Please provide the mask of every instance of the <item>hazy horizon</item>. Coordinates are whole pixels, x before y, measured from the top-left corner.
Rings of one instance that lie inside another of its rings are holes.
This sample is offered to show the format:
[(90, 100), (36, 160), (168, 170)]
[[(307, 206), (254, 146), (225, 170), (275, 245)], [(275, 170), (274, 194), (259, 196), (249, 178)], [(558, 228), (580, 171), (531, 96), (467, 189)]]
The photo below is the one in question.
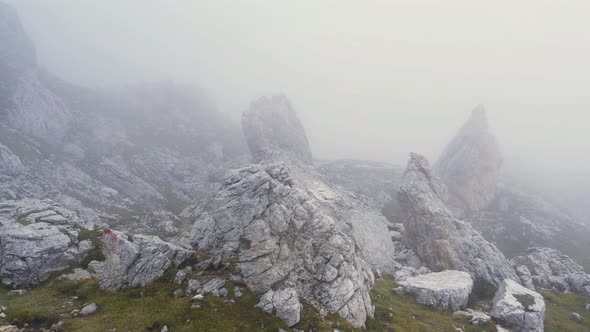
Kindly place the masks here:
[(230, 113), (237, 119), (250, 102), (262, 95), (283, 93), (289, 97), (304, 123), (314, 156), (323, 159), (355, 158), (388, 161), (403, 165), (410, 151), (421, 153), (434, 160), (477, 104), (485, 104), (493, 132), (499, 140), (507, 165), (533, 171), (558, 184), (560, 176), (589, 178), (590, 140), (588, 136), (590, 69), (586, 64), (590, 54), (590, 24), (585, 15), (590, 5), (583, 1), (571, 1), (566, 4), (549, 1), (499, 1), (483, 4), (465, 0), (438, 1), (377, 1), (352, 4), (335, 1), (314, 2), (216, 1), (180, 1), (158, 2), (105, 0), (101, 2), (9, 0), (19, 11), (23, 24), (36, 46), (40, 64), (64, 79), (91, 87), (166, 80), (194, 84), (204, 89), (221, 111)]

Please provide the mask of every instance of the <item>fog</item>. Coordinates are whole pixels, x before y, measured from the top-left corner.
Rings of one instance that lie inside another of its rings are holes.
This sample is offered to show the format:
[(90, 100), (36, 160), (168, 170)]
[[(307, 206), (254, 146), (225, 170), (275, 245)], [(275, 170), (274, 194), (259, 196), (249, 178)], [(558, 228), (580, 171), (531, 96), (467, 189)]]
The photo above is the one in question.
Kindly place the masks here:
[(590, 138), (589, 130), (590, 52), (590, 2), (583, 0), (558, 1), (524, 0), (474, 1), (470, 0), (426, 1), (183, 1), (108, 0), (94, 1), (64, 0), (10, 0), (20, 13), (25, 28), (35, 42), (41, 64), (63, 78), (88, 86), (108, 86), (140, 81), (169, 80), (192, 83), (206, 90), (221, 111), (232, 113), (235, 118), (258, 96), (281, 92), (290, 98), (305, 125), (315, 158), (353, 158), (381, 160), (404, 164), (410, 151), (421, 152), (433, 160), (477, 104), (485, 104), (493, 131), (501, 144), (507, 167), (516, 168), (523, 174), (536, 174), (539, 183), (567, 190), (571, 184), (589, 184)]

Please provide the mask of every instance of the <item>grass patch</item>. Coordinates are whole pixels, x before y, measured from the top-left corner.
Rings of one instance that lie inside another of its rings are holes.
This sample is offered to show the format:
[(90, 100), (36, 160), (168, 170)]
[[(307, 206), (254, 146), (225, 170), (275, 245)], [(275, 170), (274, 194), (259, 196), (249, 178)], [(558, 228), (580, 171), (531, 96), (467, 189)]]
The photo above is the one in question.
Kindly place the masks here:
[[(545, 299), (546, 306), (545, 331), (548, 332), (590, 332), (590, 311), (585, 310), (585, 305), (590, 302), (590, 298), (575, 294), (562, 294), (552, 291), (540, 291)], [(579, 313), (582, 318), (581, 323), (572, 319), (572, 312)]]
[(525, 310), (525, 311), (530, 312), (532, 311), (531, 308), (535, 303), (535, 299), (532, 295), (526, 294), (514, 294), (515, 298), (522, 304)]
[[(97, 282), (93, 280), (79, 281), (64, 281), (52, 280), (33, 289), (22, 297), (8, 297), (5, 290), (0, 291), (0, 302), (8, 307), (8, 317), (4, 321), (8, 323), (15, 323), (21, 326), (26, 323), (39, 327), (50, 327), (52, 323), (63, 320), (67, 331), (107, 331), (115, 327), (118, 331), (159, 331), (165, 324), (171, 331), (271, 331), (276, 332), (280, 327), (285, 328), (280, 320), (269, 315), (254, 306), (259, 302), (257, 297), (242, 287), (243, 296), (232, 303), (226, 298), (218, 298), (208, 294), (203, 302), (199, 302), (201, 309), (191, 309), (191, 298), (185, 297), (176, 300), (171, 293), (180, 287), (167, 281), (175, 274), (174, 268), (157, 282), (144, 288), (128, 289), (112, 294), (100, 290)], [(70, 318), (71, 310), (78, 309), (85, 303), (94, 302), (100, 307), (95, 315), (84, 318)], [(64, 305), (68, 299), (74, 296), (78, 296), (73, 305)], [(234, 285), (228, 282), (226, 286), (232, 296)]]

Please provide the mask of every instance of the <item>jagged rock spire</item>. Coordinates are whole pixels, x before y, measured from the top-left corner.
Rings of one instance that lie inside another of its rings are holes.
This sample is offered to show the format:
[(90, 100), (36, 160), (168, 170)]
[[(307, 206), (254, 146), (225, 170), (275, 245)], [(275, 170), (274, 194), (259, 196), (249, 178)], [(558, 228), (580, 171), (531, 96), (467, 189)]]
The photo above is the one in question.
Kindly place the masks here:
[(469, 272), (476, 281), (485, 281), (498, 286), (505, 278), (518, 280), (516, 274), (503, 254), (492, 244), (488, 242), (468, 223), (456, 218), (447, 207), (445, 203), (446, 188), (432, 172), (427, 159), (420, 155), (413, 153), (403, 176), (401, 185), (398, 191), (398, 197), (406, 230), (406, 244), (415, 251), (422, 263), (434, 271), (450, 270), (460, 270)]
[(250, 150), (253, 156), (255, 161), (260, 161), (274, 159), (278, 156), (283, 155), (289, 155), (307, 163), (312, 163), (312, 157), (305, 131), (296, 113), (288, 99), (283, 95), (276, 95), (269, 97), (262, 97), (252, 102), (248, 111), (244, 112), (242, 119), (242, 127)]
[(488, 206), (495, 196), (497, 181), (502, 161), (500, 150), (494, 136), (490, 133), (486, 113), (483, 105), (479, 105), (473, 110), (469, 119), (461, 128), (458, 133), (446, 148), (435, 165), (435, 172), (449, 189), (449, 204), (466, 214), (476, 212)]

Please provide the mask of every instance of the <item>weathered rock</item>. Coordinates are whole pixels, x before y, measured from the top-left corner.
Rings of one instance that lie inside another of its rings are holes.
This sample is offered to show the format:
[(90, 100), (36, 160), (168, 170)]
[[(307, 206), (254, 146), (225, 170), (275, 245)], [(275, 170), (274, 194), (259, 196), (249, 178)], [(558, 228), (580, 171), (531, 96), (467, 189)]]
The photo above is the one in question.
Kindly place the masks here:
[(91, 303), (86, 305), (80, 310), (79, 315), (84, 316), (90, 315), (95, 313), (98, 309), (98, 307), (95, 303)]
[(243, 294), (240, 289), (240, 288), (236, 286), (235, 288), (234, 286), (234, 296), (235, 298), (239, 298), (243, 296)]
[(76, 268), (72, 273), (68, 274), (64, 274), (58, 277), (58, 280), (63, 280), (78, 281), (90, 279), (92, 278), (92, 275), (86, 270), (80, 268)]
[(220, 278), (215, 278), (207, 282), (203, 287), (203, 294), (205, 294), (221, 289), (225, 284), (225, 280)]
[(292, 107), (288, 99), (282, 95), (276, 95), (269, 98), (263, 97), (251, 103), (249, 110), (243, 114), (242, 121), (242, 125), (249, 148), (255, 160), (260, 161), (276, 158), (275, 154), (291, 154), (302, 161), (308, 163), (312, 163), (312, 157), (305, 131), (296, 113)]
[(47, 200), (24, 199), (0, 202), (0, 277), (4, 285), (15, 287), (37, 284), (45, 280), (53, 273), (65, 270), (72, 265), (79, 264), (88, 251), (93, 247), (89, 240), (81, 240), (79, 234), (79, 228), (84, 225), (75, 212), (65, 209), (54, 202)]
[(192, 301), (199, 301), (204, 299), (204, 296), (202, 294), (198, 294), (191, 298)]
[(515, 281), (507, 279), (502, 284), (494, 297), (491, 315), (505, 326), (509, 327), (514, 332), (542, 332), (544, 329), (545, 303), (541, 295), (520, 285)]
[(500, 168), (502, 163), (502, 158), (496, 140), (489, 131), (487, 120), (483, 106), (480, 105), (474, 109), (470, 118), (462, 127), (456, 137), (451, 141), (442, 154), (434, 167), (435, 172), (447, 187), (449, 191), (449, 201), (450, 205), (458, 208), (468, 214), (479, 211), (488, 206), (494, 197)]
[(190, 279), (189, 281), (188, 279), (188, 284), (187, 288), (186, 293), (187, 296), (197, 291), (201, 286), (198, 280), (194, 279)]
[(422, 156), (412, 153), (398, 193), (398, 199), (403, 210), (407, 245), (415, 251), (422, 263), (434, 271), (449, 270), (460, 270), (469, 272), (476, 281), (485, 281), (498, 286), (505, 279), (519, 280), (511, 265), (502, 253), (492, 244), (486, 241), (470, 224), (455, 217), (445, 204), (446, 188), (432, 173), (428, 161)]
[(530, 275), (522, 274), (523, 285), (528, 278), (535, 284), (545, 288), (552, 288), (560, 292), (574, 292), (586, 296), (590, 296), (590, 275), (586, 274), (583, 268), (569, 257), (554, 249), (548, 248), (534, 247), (536, 248), (529, 248), (525, 253), (520, 256), (513, 258), (513, 263), (523, 271), (523, 267), (530, 271)]
[(269, 314), (273, 314), (282, 320), (286, 325), (290, 327), (298, 323), (300, 319), (300, 312), (302, 307), (299, 301), (297, 290), (290, 288), (277, 291), (270, 290), (262, 296), (260, 301), (257, 306)]
[[(223, 188), (213, 199), (193, 210), (195, 242), (199, 249), (208, 251), (212, 256), (237, 256), (244, 280), (249, 289), (257, 293), (264, 293), (270, 290), (272, 285), (279, 283), (290, 285), (298, 291), (299, 295), (326, 314), (337, 312), (357, 326), (362, 326), (367, 316), (373, 313), (368, 292), (373, 279), (369, 266), (357, 256), (353, 239), (337, 229), (338, 217), (323, 209), (322, 204), (329, 204), (334, 197), (327, 187), (306, 190), (296, 186), (288, 168), (282, 163), (247, 166), (234, 172), (226, 178)], [(303, 180), (300, 184), (304, 186), (307, 182)]]
[(481, 311), (471, 310), (473, 309), (468, 309), (468, 311), (471, 315), (471, 317), (470, 322), (475, 325), (482, 325), (488, 323), (491, 319), (491, 317), (487, 314)]
[(144, 235), (130, 235), (116, 231), (108, 231), (103, 237), (103, 253), (106, 258), (105, 262), (92, 261), (89, 265), (89, 270), (98, 279), (101, 289), (109, 291), (116, 291), (122, 288), (144, 286), (162, 276), (169, 267), (178, 266), (194, 253), (193, 252), (163, 241), (157, 237)]
[(179, 270), (172, 281), (176, 284), (182, 284), (186, 278), (187, 276), (187, 275), (186, 271), (182, 270)]
[(415, 295), (418, 303), (438, 308), (456, 310), (464, 308), (467, 304), (473, 285), (473, 280), (467, 272), (447, 270), (442, 272), (429, 273), (409, 278), (398, 283), (405, 288), (403, 289), (407, 292)]
[(181, 289), (176, 289), (173, 293), (173, 297), (177, 299), (183, 296), (183, 290)]

